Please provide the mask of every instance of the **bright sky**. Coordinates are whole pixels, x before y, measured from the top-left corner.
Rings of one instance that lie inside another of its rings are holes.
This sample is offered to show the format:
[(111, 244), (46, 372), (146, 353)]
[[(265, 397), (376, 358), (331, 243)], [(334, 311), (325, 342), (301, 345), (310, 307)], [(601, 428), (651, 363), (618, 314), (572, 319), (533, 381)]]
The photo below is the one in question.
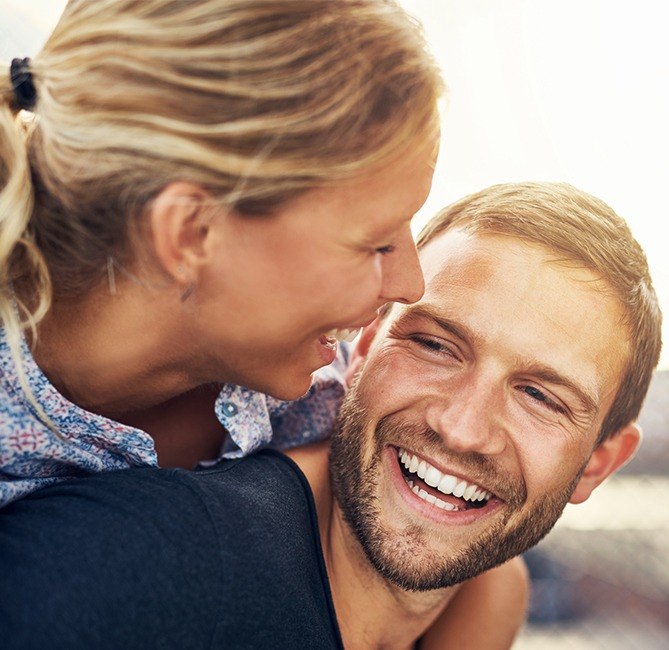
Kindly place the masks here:
[[(494, 183), (527, 180), (557, 180), (569, 182), (603, 199), (627, 220), (647, 254), (666, 320), (664, 330), (665, 350), (660, 367), (669, 368), (669, 233), (665, 191), (669, 183), (669, 41), (665, 34), (669, 10), (657, 0), (399, 0), (424, 25), (430, 44), (442, 67), (450, 92), (444, 116), (442, 149), (430, 198), (417, 219), (417, 228), (438, 209), (464, 195)], [(65, 4), (63, 0), (0, 0), (0, 59), (34, 54)]]

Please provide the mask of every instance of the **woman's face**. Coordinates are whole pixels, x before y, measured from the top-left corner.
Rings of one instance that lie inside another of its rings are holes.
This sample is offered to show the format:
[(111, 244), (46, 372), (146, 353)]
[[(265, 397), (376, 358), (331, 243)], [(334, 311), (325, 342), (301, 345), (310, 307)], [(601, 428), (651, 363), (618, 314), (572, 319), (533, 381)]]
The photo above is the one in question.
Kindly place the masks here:
[(197, 287), (197, 341), (207, 381), (228, 381), (266, 392), (283, 399), (295, 399), (309, 389), (312, 372), (334, 360), (333, 330), (357, 329), (371, 322), (382, 305), (390, 301), (415, 302), (423, 294), (423, 280), (410, 228), (411, 218), (423, 204), (430, 190), (437, 149), (435, 141), (415, 143), (391, 164), (330, 188), (316, 189), (299, 196), (269, 216), (244, 216), (229, 214), (214, 218), (210, 235), (216, 251), (215, 262), (204, 270)]

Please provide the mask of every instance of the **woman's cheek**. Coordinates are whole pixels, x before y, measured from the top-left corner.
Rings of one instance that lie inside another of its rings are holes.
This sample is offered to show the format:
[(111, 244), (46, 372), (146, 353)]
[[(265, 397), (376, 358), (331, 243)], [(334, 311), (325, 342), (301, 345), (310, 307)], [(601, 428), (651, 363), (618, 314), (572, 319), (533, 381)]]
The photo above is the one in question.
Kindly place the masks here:
[(355, 304), (358, 310), (369, 312), (372, 308), (376, 308), (379, 297), (381, 293), (382, 280), (381, 267), (377, 263), (373, 263), (366, 268), (347, 278), (342, 278), (342, 293), (349, 306), (348, 312), (352, 310), (349, 308)]

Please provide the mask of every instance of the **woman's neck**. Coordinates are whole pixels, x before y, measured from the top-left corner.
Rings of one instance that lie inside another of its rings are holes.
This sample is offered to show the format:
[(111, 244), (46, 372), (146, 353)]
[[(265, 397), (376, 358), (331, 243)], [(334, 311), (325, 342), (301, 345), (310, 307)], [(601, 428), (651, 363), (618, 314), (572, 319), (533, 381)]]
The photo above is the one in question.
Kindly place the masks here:
[(200, 382), (188, 373), (190, 351), (187, 347), (188, 337), (181, 337), (174, 327), (173, 310), (166, 309), (159, 291), (154, 294), (140, 287), (126, 286), (115, 295), (93, 294), (83, 299), (55, 301), (49, 313), (39, 326), (37, 342), (32, 347), (36, 362), (52, 383), (66, 398), (85, 409), (110, 417), (153, 406), (195, 387)]

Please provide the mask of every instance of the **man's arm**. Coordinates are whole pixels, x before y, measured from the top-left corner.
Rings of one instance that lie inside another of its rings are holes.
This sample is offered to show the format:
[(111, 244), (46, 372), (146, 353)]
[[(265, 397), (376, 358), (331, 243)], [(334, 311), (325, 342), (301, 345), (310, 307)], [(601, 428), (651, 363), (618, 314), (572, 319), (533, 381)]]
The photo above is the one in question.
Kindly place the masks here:
[(459, 650), (509, 650), (525, 619), (529, 594), (529, 575), (524, 562), (519, 556), (502, 565), (464, 583), (438, 619), (421, 640), (420, 650), (439, 650), (455, 647)]

